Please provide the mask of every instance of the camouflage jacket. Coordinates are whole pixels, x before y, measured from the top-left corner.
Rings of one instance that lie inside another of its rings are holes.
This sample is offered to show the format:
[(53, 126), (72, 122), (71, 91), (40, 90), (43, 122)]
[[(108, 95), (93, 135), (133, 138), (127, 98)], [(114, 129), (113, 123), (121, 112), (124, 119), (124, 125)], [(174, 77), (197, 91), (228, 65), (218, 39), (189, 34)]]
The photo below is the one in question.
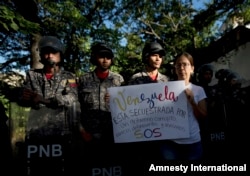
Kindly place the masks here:
[(157, 80), (155, 81), (153, 81), (147, 73), (146, 71), (141, 71), (143, 72), (139, 72), (133, 75), (128, 82), (129, 85), (144, 84), (151, 83), (155, 83), (166, 82), (168, 81), (168, 77), (167, 76), (162, 74), (159, 71), (158, 73)]
[[(52, 98), (57, 100), (58, 106), (55, 108), (46, 107), (45, 105), (41, 104), (36, 104), (31, 105), (31, 109), (29, 117), (27, 124), (27, 132), (31, 135), (47, 136), (50, 135), (58, 135), (69, 128), (69, 123), (76, 119), (72, 119), (72, 114), (75, 114), (72, 110), (78, 101), (77, 93), (77, 89), (75, 77), (72, 73), (62, 70), (57, 73), (48, 81), (45, 75), (43, 69), (36, 69), (28, 71), (26, 75), (26, 79), (23, 87), (31, 90), (36, 93), (41, 95), (44, 99), (48, 99)], [(74, 118), (78, 115), (74, 115)]]
[(109, 71), (109, 74), (107, 78), (101, 81), (96, 75), (95, 71), (87, 73), (86, 74), (79, 78), (79, 83), (78, 88), (80, 107), (81, 105), (81, 111), (82, 123), (85, 129), (90, 132), (95, 133), (102, 133), (105, 127), (105, 129), (112, 128), (112, 125), (110, 128), (111, 122), (111, 115), (109, 107), (109, 104), (106, 103), (104, 99), (105, 94), (107, 93), (107, 89), (111, 87), (115, 87), (120, 86), (123, 84), (124, 80), (122, 76), (120, 74)]

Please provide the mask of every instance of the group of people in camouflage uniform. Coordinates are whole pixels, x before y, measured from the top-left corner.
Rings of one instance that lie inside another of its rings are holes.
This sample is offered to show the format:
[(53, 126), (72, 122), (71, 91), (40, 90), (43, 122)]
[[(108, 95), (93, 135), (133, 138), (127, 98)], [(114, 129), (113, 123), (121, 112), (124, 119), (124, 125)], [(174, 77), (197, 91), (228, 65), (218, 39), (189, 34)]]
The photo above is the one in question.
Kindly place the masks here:
[[(205, 88), (207, 98), (208, 115), (205, 121), (200, 122), (204, 146), (205, 150), (204, 157), (206, 159), (231, 160), (246, 160), (246, 154), (248, 145), (245, 139), (247, 131), (247, 121), (246, 114), (247, 114), (250, 101), (249, 95), (250, 85), (242, 87), (242, 80), (239, 74), (229, 69), (220, 69), (215, 72), (214, 68), (209, 64), (204, 64), (199, 68), (198, 73), (197, 80), (197, 84)], [(213, 77), (217, 78), (217, 83), (213, 85), (210, 85)]]
[[(27, 72), (25, 82), (22, 90), (20, 94), (20, 104), (31, 107), (30, 115), (27, 126), (27, 134), (26, 138), (27, 142), (33, 141), (52, 140), (56, 138), (64, 138), (77, 141), (80, 140), (84, 144), (80, 147), (84, 152), (84, 156), (90, 160), (96, 157), (95, 161), (99, 160), (104, 161), (108, 157), (114, 156), (114, 151), (119, 149), (120, 145), (114, 144), (112, 123), (109, 105), (109, 94), (107, 89), (111, 87), (115, 87), (124, 85), (124, 81), (123, 76), (110, 70), (110, 68), (115, 61), (113, 52), (105, 43), (97, 43), (91, 49), (91, 53), (90, 62), (96, 66), (95, 70), (85, 74), (78, 79), (76, 79), (75, 75), (63, 69), (64, 46), (59, 39), (53, 36), (44, 36), (39, 43), (39, 48), (41, 63), (45, 66), (41, 69), (32, 69)], [(212, 155), (210, 152), (218, 150), (219, 155), (223, 151), (228, 151), (223, 156), (228, 156), (228, 152), (237, 157), (236, 151), (231, 151), (233, 143), (237, 141), (239, 146), (245, 145), (244, 141), (244, 124), (246, 107), (249, 100), (245, 94), (245, 90), (241, 89), (237, 78), (232, 72), (225, 74), (226, 70), (217, 73), (218, 83), (214, 86), (209, 86), (214, 71), (209, 67), (200, 68), (197, 85), (203, 88), (206, 94), (207, 112), (207, 119), (199, 121), (204, 149), (205, 157), (216, 159), (217, 154)], [(168, 77), (159, 72), (165, 53), (163, 48), (158, 42), (152, 42), (145, 45), (142, 54), (142, 60), (145, 65), (145, 69), (132, 76), (128, 83), (129, 85), (164, 82), (169, 81)], [(183, 69), (190, 66), (190, 75), (194, 73), (193, 61), (188, 59), (188, 55), (182, 55), (183, 60), (189, 63), (179, 63), (181, 66), (176, 65), (176, 70)], [(188, 98), (191, 99), (192, 108), (199, 109), (200, 107), (198, 100), (194, 100), (193, 93), (189, 91)], [(217, 144), (219, 140), (222, 144), (220, 150)], [(204, 75), (210, 79), (206, 83)], [(237, 153), (241, 149), (237, 147)], [(230, 149), (230, 151), (224, 150), (225, 148)], [(159, 144), (155, 144), (160, 148)]]
[[(27, 124), (26, 141), (27, 144), (38, 144), (58, 142), (60, 139), (64, 145), (71, 145), (67, 149), (67, 159), (73, 161), (77, 158), (82, 157), (80, 152), (83, 152), (84, 161), (92, 162), (94, 157), (96, 161), (100, 160), (104, 161), (104, 157), (111, 157), (110, 152), (114, 143), (113, 138), (111, 114), (109, 107), (109, 95), (107, 91), (108, 87), (121, 86), (124, 81), (122, 76), (109, 70), (114, 61), (114, 55), (111, 49), (103, 43), (97, 43), (91, 49), (92, 51), (90, 61), (96, 67), (94, 71), (85, 74), (78, 79), (76, 79), (75, 75), (67, 71), (63, 70), (63, 66), (64, 49), (63, 45), (59, 39), (53, 36), (44, 36), (39, 43), (39, 48), (41, 63), (45, 66), (41, 69), (32, 69), (27, 72), (23, 88), (20, 94), (20, 104), (24, 106), (29, 106), (31, 109)], [(43, 174), (44, 169), (40, 170), (34, 175)]]

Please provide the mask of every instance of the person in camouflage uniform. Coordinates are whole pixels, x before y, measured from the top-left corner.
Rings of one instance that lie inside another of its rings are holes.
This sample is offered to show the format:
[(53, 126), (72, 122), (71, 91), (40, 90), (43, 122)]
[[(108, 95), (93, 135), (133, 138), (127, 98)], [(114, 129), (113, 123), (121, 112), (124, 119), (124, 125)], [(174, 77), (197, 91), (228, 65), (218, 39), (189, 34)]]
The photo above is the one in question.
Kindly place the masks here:
[(247, 144), (245, 141), (245, 137), (247, 126), (247, 118), (245, 118), (249, 108), (247, 103), (248, 99), (247, 89), (241, 87), (241, 78), (239, 74), (229, 69), (221, 69), (216, 72), (215, 76), (218, 80), (218, 83), (212, 87), (210, 94), (208, 108), (209, 117), (208, 120), (208, 129), (210, 133), (210, 137), (209, 142), (207, 145), (208, 152), (207, 159), (235, 160), (236, 159), (246, 159), (247, 148)]
[(43, 137), (57, 135), (62, 135), (65, 133), (69, 132), (70, 124), (73, 120), (70, 114), (72, 114), (71, 109), (74, 103), (78, 101), (77, 92), (76, 80), (74, 75), (70, 72), (66, 71), (62, 69), (64, 47), (60, 40), (53, 36), (45, 36), (40, 39), (39, 45), (39, 50), (41, 59), (40, 62), (45, 66), (41, 69), (31, 69), (26, 73), (26, 77), (20, 97), (21, 102), (26, 106), (30, 106), (31, 108), (30, 115), (27, 124), (27, 138), (36, 137)]
[(248, 131), (247, 133), (248, 126), (248, 122), (247, 118), (245, 118), (247, 113), (248, 113), (249, 106), (247, 106), (247, 93), (243, 87), (242, 89), (242, 79), (240, 75), (236, 72), (232, 71), (232, 72), (228, 74), (225, 80), (227, 86), (228, 87), (224, 89), (224, 99), (226, 115), (226, 142), (226, 148), (227, 153), (226, 158), (233, 161), (236, 160), (243, 160), (247, 161), (249, 159), (248, 158), (245, 153), (248, 153), (249, 148), (249, 144), (245, 141)]
[(168, 81), (168, 77), (159, 72), (159, 69), (162, 63), (163, 63), (163, 59), (165, 55), (165, 51), (161, 45), (159, 43), (155, 42), (150, 42), (152, 43), (147, 43), (144, 47), (142, 53), (142, 61), (145, 65), (145, 69), (140, 72), (136, 73), (133, 75), (132, 76), (128, 82), (128, 85), (144, 84), (149, 83), (166, 82)]
[[(81, 108), (81, 120), (83, 128), (82, 134), (87, 146), (86, 153), (91, 155), (90, 158), (94, 155), (100, 159), (105, 154), (109, 155), (110, 153), (108, 151), (112, 152), (112, 147), (114, 143), (113, 133), (112, 120), (111, 114), (109, 106), (109, 95), (107, 91), (108, 88), (113, 87), (121, 86), (124, 81), (123, 77), (119, 74), (111, 71), (110, 68), (114, 62), (114, 55), (111, 49), (104, 43), (97, 43), (92, 46), (91, 51), (91, 55), (90, 62), (96, 66), (94, 70), (85, 74), (79, 78), (79, 87), (78, 85), (79, 100)], [(104, 146), (108, 145), (107, 150), (101, 150), (106, 147)]]
[[(131, 76), (130, 80), (128, 81), (128, 85), (148, 84), (149, 83), (158, 83), (167, 82), (169, 78), (165, 75), (159, 72), (159, 70), (163, 62), (164, 56), (165, 58), (166, 53), (164, 49), (159, 42), (150, 42), (146, 43), (142, 51), (142, 61), (144, 65), (145, 63), (145, 67), (142, 71), (138, 72)], [(160, 154), (160, 146), (158, 145), (161, 145), (162, 141), (147, 141), (145, 142), (138, 142), (133, 144), (127, 144), (129, 148), (130, 147), (132, 151), (136, 152), (132, 155), (139, 155), (139, 157), (136, 157), (141, 161), (149, 161), (153, 159), (159, 160), (157, 159), (161, 158)], [(154, 152), (149, 153), (148, 151), (147, 153), (148, 148)], [(144, 146), (145, 144), (147, 147), (146, 149)]]
[[(63, 61), (64, 49), (63, 45), (59, 39), (53, 36), (43, 36), (38, 43), (40, 58), (41, 58), (40, 62), (45, 66), (40, 69), (30, 69), (26, 74), (26, 78), (21, 92), (20, 93), (20, 104), (31, 108), (27, 122), (25, 143), (27, 147), (27, 172), (32, 175), (58, 174), (62, 174), (70, 168), (70, 166), (67, 162), (75, 158), (72, 155), (72, 148), (75, 148), (75, 135), (80, 136), (80, 127), (78, 118), (80, 114), (80, 110), (78, 100), (77, 87), (75, 75), (73, 73), (63, 70)], [(47, 149), (55, 145), (60, 146), (57, 151), (59, 155), (53, 158), (53, 149), (50, 149), (51, 153), (47, 151), (50, 157), (42, 155), (39, 147), (37, 153), (33, 151), (32, 155), (29, 155), (29, 146), (47, 146)], [(41, 154), (38, 156), (38, 151)]]

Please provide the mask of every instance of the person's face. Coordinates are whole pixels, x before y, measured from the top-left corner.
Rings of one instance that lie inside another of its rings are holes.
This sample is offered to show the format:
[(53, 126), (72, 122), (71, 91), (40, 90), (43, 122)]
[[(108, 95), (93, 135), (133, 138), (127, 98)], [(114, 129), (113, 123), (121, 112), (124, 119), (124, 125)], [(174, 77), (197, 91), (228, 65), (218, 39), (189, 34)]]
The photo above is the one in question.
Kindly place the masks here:
[(203, 78), (205, 82), (210, 83), (212, 80), (212, 75), (211, 71), (208, 70), (203, 73)]
[(42, 51), (42, 56), (45, 60), (54, 62), (55, 63), (59, 63), (61, 59), (60, 54), (60, 52), (55, 50), (52, 48), (47, 48)]
[(162, 61), (162, 56), (158, 54), (151, 54), (148, 59), (148, 65), (152, 68), (159, 69), (161, 67)]
[(178, 58), (175, 64), (175, 71), (177, 75), (179, 81), (180, 80), (186, 80), (184, 81), (189, 82), (191, 76), (194, 70), (194, 66), (192, 66), (190, 62), (185, 56), (180, 56), (182, 57)]
[(109, 55), (105, 54), (98, 54), (96, 55), (97, 63), (97, 67), (103, 70), (108, 70), (110, 67), (112, 63), (112, 59)]

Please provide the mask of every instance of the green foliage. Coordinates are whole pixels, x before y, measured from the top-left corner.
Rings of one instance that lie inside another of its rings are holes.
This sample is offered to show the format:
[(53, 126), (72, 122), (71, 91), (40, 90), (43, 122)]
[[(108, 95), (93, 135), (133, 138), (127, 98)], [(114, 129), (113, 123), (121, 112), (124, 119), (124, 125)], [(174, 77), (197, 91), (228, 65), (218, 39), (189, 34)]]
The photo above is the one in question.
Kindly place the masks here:
[(39, 25), (36, 23), (34, 23), (23, 18), (23, 16), (22, 16), (11, 9), (9, 7), (0, 5), (0, 29), (4, 29), (7, 31), (14, 31), (29, 34), (27, 33), (34, 32), (35, 32), (39, 30)]
[(248, 0), (247, 0), (246, 4), (243, 5), (243, 3), (240, 7), (241, 11), (240, 10), (240, 14), (243, 18), (245, 23), (246, 22), (250, 22), (250, 1)]
[(7, 1), (2, 2), (0, 6), (0, 38), (2, 42), (0, 46), (0, 56), (4, 57), (8, 63), (1, 65), (0, 69), (6, 69), (8, 65), (13, 64), (10, 68), (19, 67), (23, 69), (27, 69), (27, 65), (34, 59), (30, 51), (33, 44), (31, 38), (32, 34), (45, 35), (54, 35), (62, 39), (66, 47), (65, 58), (65, 69), (73, 72), (77, 75), (83, 74), (87, 71), (92, 70), (93, 66), (89, 62), (91, 44), (97, 41), (104, 41), (110, 45), (114, 51), (117, 62), (111, 69), (126, 75), (130, 75), (143, 67), (140, 58), (142, 48), (147, 40), (157, 40), (163, 44), (167, 52), (165, 64), (171, 60), (173, 56), (181, 51), (186, 50), (194, 51), (199, 48), (205, 47), (217, 37), (215, 32), (214, 22), (228, 11), (233, 11), (237, 8), (244, 8), (245, 16), (249, 16), (247, 12), (247, 6), (239, 5), (242, 3), (248, 4), (247, 0), (233, 1), (218, 1), (218, 3), (206, 3), (206, 9), (202, 10), (193, 9), (192, 1), (188, 0), (153, 1), (147, 0), (143, 1), (137, 0), (132, 1), (128, 0), (120, 1), (106, 0), (98, 1), (78, 0), (80, 1), (68, 0), (61, 1), (55, 0), (42, 0), (36, 1), (30, 0), (28, 1), (32, 8), (28, 13), (25, 5), (16, 0), (11, 3)]
[[(10, 106), (9, 111), (9, 118), (11, 122), (11, 140), (13, 144), (17, 143), (18, 142), (23, 142), (25, 141), (26, 129), (26, 125), (28, 120), (30, 108), (20, 106), (16, 103), (15, 102), (11, 102), (9, 106)], [(15, 145), (14, 148), (15, 150)]]
[(12, 10), (5, 6), (2, 6), (1, 4), (0, 9), (0, 25), (1, 25), (0, 29), (2, 29), (2, 28), (6, 30), (6, 31), (15, 30), (13, 31), (18, 31), (19, 28), (15, 21), (15, 14)]

